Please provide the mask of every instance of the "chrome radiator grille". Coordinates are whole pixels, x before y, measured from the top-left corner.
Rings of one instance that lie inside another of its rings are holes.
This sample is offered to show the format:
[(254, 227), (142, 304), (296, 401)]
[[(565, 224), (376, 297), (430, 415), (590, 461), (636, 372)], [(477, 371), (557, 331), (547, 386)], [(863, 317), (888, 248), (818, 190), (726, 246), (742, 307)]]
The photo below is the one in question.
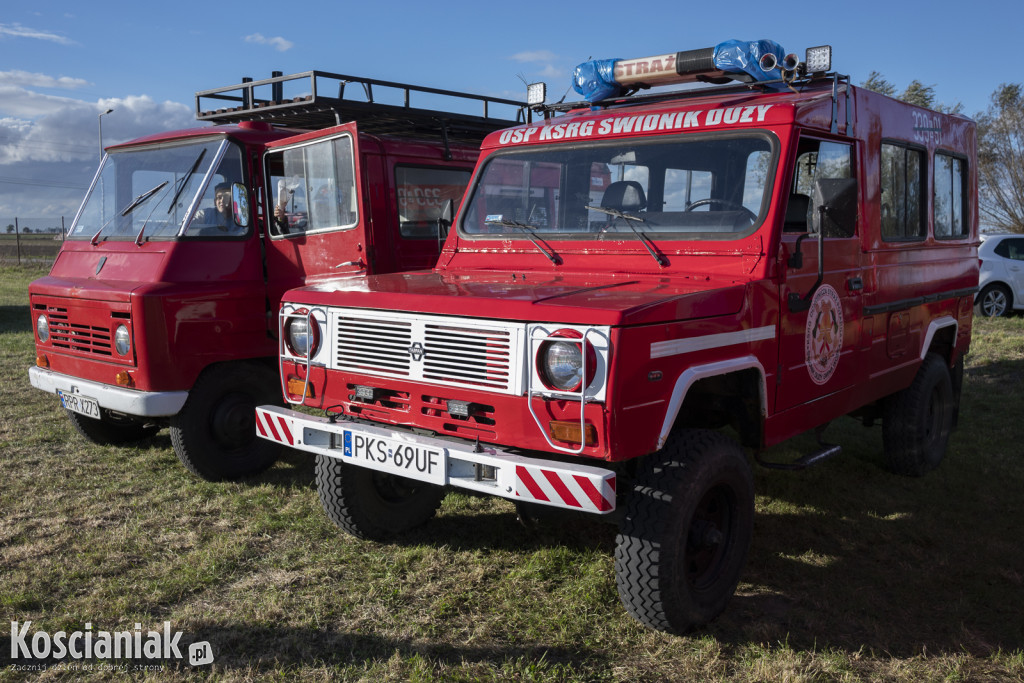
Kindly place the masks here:
[(496, 321), (351, 309), (337, 309), (332, 312), (333, 347), (332, 360), (335, 369), (377, 376), (391, 377), (508, 393), (522, 392), (522, 353), (525, 325)]

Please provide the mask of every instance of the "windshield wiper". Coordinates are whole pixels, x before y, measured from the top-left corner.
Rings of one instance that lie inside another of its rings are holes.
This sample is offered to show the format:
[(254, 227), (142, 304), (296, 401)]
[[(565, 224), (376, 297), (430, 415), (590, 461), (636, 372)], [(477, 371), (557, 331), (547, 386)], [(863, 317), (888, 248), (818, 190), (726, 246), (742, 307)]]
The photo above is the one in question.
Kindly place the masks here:
[[(164, 181), (153, 188), (137, 196), (123, 209), (119, 212), (118, 216), (125, 217), (154, 194), (168, 184), (168, 181)], [(90, 241), (93, 246), (97, 245), (98, 238), (103, 231), (116, 216), (114, 216), (105, 223), (94, 235)]]
[(540, 241), (536, 238), (535, 227), (527, 224), (505, 219), (493, 219), (487, 218), (484, 223), (490, 225), (496, 225), (518, 229), (525, 233), (527, 237), (553, 264), (558, 265), (562, 264), (562, 259), (549, 247), (542, 246)]
[(197, 170), (207, 151), (204, 147), (200, 152), (188, 173), (180, 180), (180, 184), (177, 188), (168, 208), (167, 213), (171, 213), (186, 186), (188, 181)]
[(125, 217), (150, 197), (167, 185), (169, 181), (164, 181), (153, 188), (139, 195), (128, 204), (120, 213), (121, 217)]
[(627, 225), (637, 237), (660, 266), (664, 267), (668, 266), (668, 262), (666, 258), (654, 250), (650, 238), (644, 233), (636, 229), (632, 222), (646, 222), (646, 220), (642, 217), (627, 213), (617, 209), (586, 205), (586, 209), (600, 212), (618, 218), (625, 220)]

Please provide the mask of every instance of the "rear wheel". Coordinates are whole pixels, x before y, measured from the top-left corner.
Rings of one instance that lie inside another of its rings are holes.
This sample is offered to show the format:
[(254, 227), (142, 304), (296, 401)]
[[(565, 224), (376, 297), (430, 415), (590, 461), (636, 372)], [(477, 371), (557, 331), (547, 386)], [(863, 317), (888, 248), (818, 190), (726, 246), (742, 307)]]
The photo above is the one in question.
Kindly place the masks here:
[(316, 465), (316, 478), (318, 494), (325, 513), (336, 525), (358, 538), (381, 541), (411, 530), (424, 524), (434, 516), (446, 493), (442, 487), (343, 463), (335, 458), (317, 454)]
[(984, 288), (978, 297), (976, 309), (979, 314), (985, 317), (1000, 317), (1009, 315), (1012, 307), (1012, 294), (1008, 288), (1000, 284), (993, 284)]
[(628, 613), (650, 628), (679, 634), (707, 622), (721, 614), (735, 590), (752, 538), (754, 503), (753, 479), (747, 459), (737, 444), (721, 434), (705, 430), (685, 430), (673, 435), (664, 449), (641, 463), (616, 540), (615, 563), (618, 593)]
[(176, 455), (187, 469), (201, 478), (211, 481), (240, 478), (258, 473), (271, 466), (280, 454), (280, 446), (274, 442), (256, 437), (255, 410), (257, 405), (281, 405), (280, 387), (277, 375), (268, 367), (255, 363), (234, 363), (209, 367), (200, 375), (181, 411), (171, 419), (171, 437)]
[(909, 476), (921, 476), (937, 467), (944, 456), (953, 424), (956, 407), (951, 374), (942, 358), (938, 354), (928, 353), (910, 386), (885, 399), (883, 406), (883, 446), (885, 458), (890, 469), (897, 473)]
[(136, 417), (112, 412), (101, 408), (101, 416), (99, 420), (64, 409), (74, 429), (87, 440), (98, 445), (118, 445), (135, 442), (153, 436), (159, 430), (158, 426), (144, 422)]

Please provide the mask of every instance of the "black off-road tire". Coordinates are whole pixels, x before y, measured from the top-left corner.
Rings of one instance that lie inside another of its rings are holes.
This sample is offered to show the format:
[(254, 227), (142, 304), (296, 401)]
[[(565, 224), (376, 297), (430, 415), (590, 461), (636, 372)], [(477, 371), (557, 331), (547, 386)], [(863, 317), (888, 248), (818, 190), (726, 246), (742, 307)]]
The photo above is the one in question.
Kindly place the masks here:
[(316, 458), (316, 480), (318, 494), (325, 513), (336, 525), (356, 537), (369, 540), (384, 541), (423, 525), (434, 516), (447, 491), (442, 487), (343, 463), (335, 458), (318, 454)]
[(206, 369), (196, 381), (182, 410), (171, 418), (171, 440), (177, 457), (190, 472), (208, 481), (232, 480), (259, 473), (271, 466), (280, 455), (281, 445), (257, 437), (255, 422), (255, 406), (260, 405), (282, 405), (281, 392), (277, 374), (267, 366), (253, 362), (216, 365)]
[(978, 296), (975, 311), (979, 315), (985, 317), (1001, 317), (1010, 315), (1012, 311), (1012, 294), (1008, 288), (1001, 284), (992, 284), (985, 287)]
[(65, 409), (66, 414), (75, 430), (89, 442), (100, 445), (121, 445), (136, 442), (151, 437), (159, 431), (159, 427), (131, 416), (123, 416), (101, 408), (101, 419), (96, 419)]
[(627, 611), (644, 625), (660, 631), (682, 634), (719, 616), (734, 593), (749, 549), (753, 530), (754, 500), (753, 478), (748, 461), (737, 444), (719, 433), (705, 430), (684, 430), (672, 435), (663, 450), (646, 458), (639, 468), (616, 539), (615, 564), (617, 590)]
[(950, 371), (942, 357), (930, 352), (925, 358), (912, 383), (909, 387), (886, 398), (883, 404), (883, 450), (887, 466), (895, 473), (908, 476), (921, 476), (937, 468), (945, 454), (956, 411), (956, 402)]

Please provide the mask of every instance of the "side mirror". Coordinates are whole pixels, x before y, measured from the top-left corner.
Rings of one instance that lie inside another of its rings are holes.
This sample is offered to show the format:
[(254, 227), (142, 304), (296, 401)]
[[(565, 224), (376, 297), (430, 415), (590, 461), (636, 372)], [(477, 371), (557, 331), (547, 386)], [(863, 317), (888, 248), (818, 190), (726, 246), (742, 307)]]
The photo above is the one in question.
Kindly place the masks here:
[(852, 237), (855, 233), (857, 214), (857, 181), (852, 178), (819, 178), (813, 184), (811, 196), (811, 210), (812, 232), (829, 237)]
[(236, 224), (242, 227), (248, 227), (250, 213), (249, 209), (248, 196), (245, 186), (239, 182), (232, 185), (232, 199), (233, 217)]

